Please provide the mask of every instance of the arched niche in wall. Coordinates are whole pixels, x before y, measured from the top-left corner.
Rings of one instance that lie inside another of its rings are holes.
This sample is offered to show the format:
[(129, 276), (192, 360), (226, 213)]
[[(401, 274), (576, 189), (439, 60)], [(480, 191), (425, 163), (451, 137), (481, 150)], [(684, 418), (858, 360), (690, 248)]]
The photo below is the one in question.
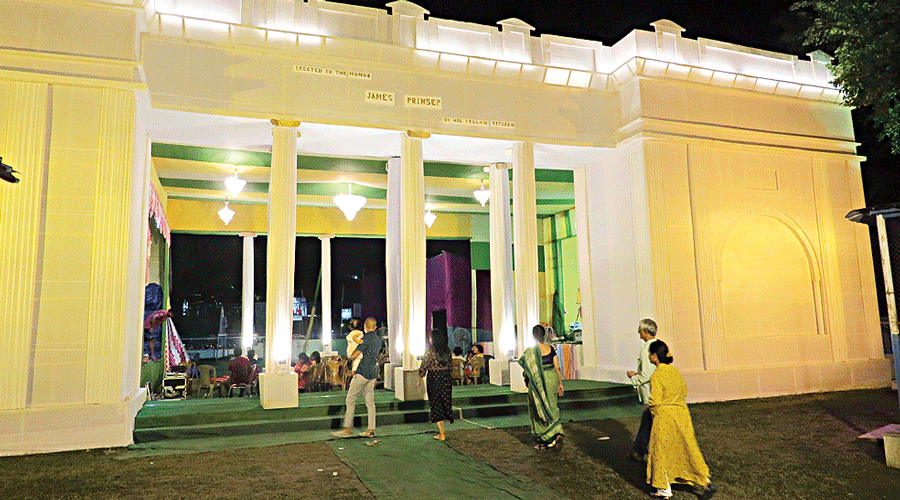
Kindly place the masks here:
[[(722, 245), (719, 261), (718, 292), (722, 324), (724, 365), (733, 367), (766, 365), (796, 362), (800, 358), (824, 353), (819, 348), (825, 348), (830, 355), (823, 318), (823, 309), (819, 262), (815, 251), (808, 237), (795, 222), (783, 214), (769, 210), (758, 210), (746, 214), (733, 223)], [(796, 352), (816, 345), (815, 353)], [(811, 344), (800, 339), (818, 336)]]

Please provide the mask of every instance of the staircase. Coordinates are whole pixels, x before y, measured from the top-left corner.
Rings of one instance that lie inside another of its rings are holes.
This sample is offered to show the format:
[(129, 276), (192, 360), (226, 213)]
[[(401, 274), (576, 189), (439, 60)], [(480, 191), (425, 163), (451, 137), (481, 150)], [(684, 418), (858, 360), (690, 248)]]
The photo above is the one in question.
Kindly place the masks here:
[[(138, 414), (135, 422), (134, 443), (229, 436), (339, 429), (342, 425), (346, 393), (342, 391), (301, 394), (299, 408), (263, 410), (257, 398), (222, 398), (148, 402)], [(558, 403), (564, 422), (570, 414), (590, 418), (608, 418), (610, 409), (636, 415), (640, 413), (632, 387), (623, 385), (590, 381), (568, 380), (564, 382), (565, 394)], [(512, 392), (506, 387), (481, 385), (477, 386), (455, 386), (453, 390), (453, 404), (456, 416), (490, 426), (493, 418), (522, 416), (522, 425), (527, 424), (528, 404), (526, 395)], [(375, 397), (378, 426), (429, 422), (429, 407), (427, 401), (398, 401), (392, 391), (378, 390)], [(365, 425), (366, 411), (361, 397), (357, 405), (355, 421), (356, 428)]]

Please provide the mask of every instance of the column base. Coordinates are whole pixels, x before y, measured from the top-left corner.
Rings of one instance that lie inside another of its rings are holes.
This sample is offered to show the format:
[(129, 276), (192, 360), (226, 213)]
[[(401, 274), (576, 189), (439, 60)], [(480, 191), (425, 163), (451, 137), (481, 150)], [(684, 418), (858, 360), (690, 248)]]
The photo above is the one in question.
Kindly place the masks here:
[(528, 393), (528, 388), (524, 381), (524, 369), (514, 360), (509, 360), (509, 373), (510, 389), (512, 392), (523, 393)]
[(397, 366), (389, 361), (384, 364), (384, 388), (388, 390), (395, 390), (394, 379), (394, 371)]
[(424, 380), (419, 377), (417, 370), (408, 370), (401, 367), (394, 367), (394, 373), (395, 397), (402, 401), (408, 401), (423, 400), (427, 399)]
[(493, 385), (502, 386), (510, 385), (509, 361), (501, 359), (489, 359), (489, 372), (490, 376), (489, 383)]
[(886, 465), (889, 467), (900, 469), (900, 434), (896, 433), (889, 433), (884, 435), (884, 444), (886, 461)]
[(298, 374), (293, 372), (282, 374), (271, 374), (263, 373), (259, 375), (260, 404), (265, 409), (290, 408), (295, 408), (299, 406), (297, 385), (298, 381)]

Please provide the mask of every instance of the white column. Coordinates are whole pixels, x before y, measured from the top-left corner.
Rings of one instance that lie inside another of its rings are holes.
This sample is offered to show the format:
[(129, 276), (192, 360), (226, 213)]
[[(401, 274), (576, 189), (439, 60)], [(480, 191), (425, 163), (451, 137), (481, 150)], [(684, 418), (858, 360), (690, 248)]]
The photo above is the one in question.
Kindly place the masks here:
[(491, 383), (495, 385), (509, 385), (508, 360), (515, 355), (516, 346), (512, 254), (512, 230), (509, 179), (509, 163), (496, 163), (491, 165), (489, 175), (491, 195), (489, 209), (490, 227), (490, 254), (492, 331), (495, 345), (495, 359), (490, 361)]
[(387, 170), (388, 178), (387, 185), (386, 244), (386, 285), (387, 323), (389, 334), (389, 355), (391, 364), (395, 366), (401, 366), (404, 343), (400, 328), (400, 212), (401, 202), (400, 191), (401, 159), (397, 157), (390, 159), (387, 163)]
[(331, 322), (332, 318), (331, 285), (331, 247), (330, 243), (334, 235), (325, 235), (318, 237), (321, 241), (321, 272), (322, 276), (321, 291), (322, 309), (321, 307), (322, 321), (321, 340), (323, 344), (323, 351), (328, 352), (332, 351), (332, 327)]
[[(582, 167), (574, 170), (575, 215), (577, 236), (579, 276), (579, 287), (581, 300), (583, 365), (587, 367), (596, 367), (597, 363), (596, 355), (597, 333), (595, 329), (594, 314), (592, 263), (591, 253), (592, 245), (589, 223), (590, 186), (587, 177), (587, 167)], [(585, 375), (586, 371), (582, 368), (579, 372)]]
[(242, 290), (242, 344), (244, 351), (253, 348), (254, 332), (254, 282), (255, 278), (254, 259), (254, 241), (255, 233), (239, 233), (243, 240)]
[(398, 251), (400, 263), (400, 317), (398, 325), (403, 340), (402, 373), (395, 372), (395, 393), (397, 398), (403, 400), (423, 399), (424, 395), (416, 371), (416, 356), (423, 354), (425, 349), (425, 274), (426, 270), (425, 249), (424, 198), (424, 173), (422, 140), (430, 135), (423, 133), (407, 132), (402, 138), (400, 178), (400, 205), (399, 222), (400, 234)]
[(296, 233), (296, 190), (297, 182), (296, 149), (298, 121), (280, 120), (273, 119), (274, 131), (270, 175), (268, 209), (266, 340), (266, 361), (265, 374), (260, 376), (260, 397), (262, 406), (267, 409), (299, 406), (296, 386), (297, 374), (290, 370), (294, 268)]
[(408, 133), (402, 139), (400, 194), (401, 199), (400, 218), (401, 330), (404, 339), (403, 366), (410, 369), (414, 367), (416, 357), (425, 353), (425, 281), (426, 265), (424, 211), (424, 173), (422, 140), (428, 135)]
[(533, 345), (531, 330), (539, 321), (539, 298), (538, 275), (536, 189), (533, 144), (529, 142), (515, 144), (513, 154), (513, 235), (515, 266), (515, 279), (517, 338), (517, 352), (520, 356), (526, 347)]
[(490, 208), (490, 250), (492, 327), (494, 339), (498, 346), (496, 356), (499, 360), (514, 357), (516, 346), (515, 331), (513, 274), (512, 257), (512, 223), (510, 214), (508, 169), (510, 165), (505, 163), (494, 163), (490, 170), (490, 187), (491, 191)]

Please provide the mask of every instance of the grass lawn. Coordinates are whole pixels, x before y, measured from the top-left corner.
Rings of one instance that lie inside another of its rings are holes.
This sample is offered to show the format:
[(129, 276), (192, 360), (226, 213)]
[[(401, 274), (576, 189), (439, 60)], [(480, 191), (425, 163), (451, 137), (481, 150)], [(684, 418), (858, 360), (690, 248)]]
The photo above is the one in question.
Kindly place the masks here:
[[(713, 480), (721, 487), (716, 499), (789, 500), (843, 498), (900, 500), (900, 470), (886, 467), (881, 442), (856, 440), (857, 436), (886, 424), (900, 422), (897, 394), (886, 390), (869, 390), (690, 405), (699, 444), (710, 467)], [(566, 438), (562, 449), (539, 452), (531, 449), (530, 429), (526, 427), (497, 430), (462, 431), (453, 437), (453, 447), (509, 474), (523, 475), (573, 498), (610, 499), (647, 499), (646, 467), (627, 458), (639, 423), (638, 418), (565, 424)], [(674, 498), (696, 498), (687, 491), (675, 491)], [(606, 435), (608, 440), (597, 440)]]
[[(900, 496), (900, 470), (885, 467), (882, 444), (855, 439), (858, 435), (886, 424), (900, 422), (897, 394), (886, 390), (869, 390), (690, 405), (700, 446), (721, 489), (716, 499), (791, 500), (837, 498), (897, 500)], [(123, 450), (98, 450), (17, 457), (0, 457), (0, 499), (42, 498), (91, 499), (136, 498), (194, 499), (255, 498), (339, 499), (374, 498), (368, 488), (326, 443), (311, 443), (185, 455), (119, 459)], [(565, 423), (566, 439), (561, 449), (533, 451), (528, 427), (450, 431), (447, 443), (427, 443), (436, 446), (449, 446), (480, 463), (505, 473), (540, 483), (567, 497), (622, 500), (647, 498), (644, 466), (625, 458), (640, 420), (630, 418)], [(477, 485), (480, 498), (491, 499), (489, 485)], [(686, 491), (675, 491), (675, 498), (695, 498)], [(391, 437), (384, 437), (384, 446), (390, 446)]]

